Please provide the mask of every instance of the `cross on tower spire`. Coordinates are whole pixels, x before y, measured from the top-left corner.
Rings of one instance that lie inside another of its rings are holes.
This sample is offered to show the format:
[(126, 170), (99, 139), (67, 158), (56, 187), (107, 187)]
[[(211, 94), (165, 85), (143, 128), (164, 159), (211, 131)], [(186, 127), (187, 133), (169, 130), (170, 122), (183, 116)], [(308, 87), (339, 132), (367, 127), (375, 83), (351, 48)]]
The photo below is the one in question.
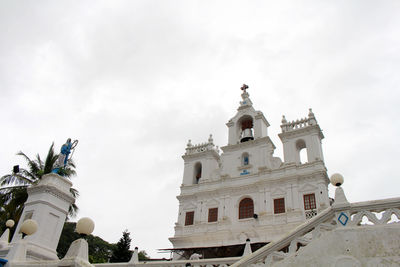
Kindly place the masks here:
[(249, 87), (249, 86), (245, 84), (243, 84), (241, 88), (242, 91), (243, 89), (244, 93), (248, 92), (246, 91)]

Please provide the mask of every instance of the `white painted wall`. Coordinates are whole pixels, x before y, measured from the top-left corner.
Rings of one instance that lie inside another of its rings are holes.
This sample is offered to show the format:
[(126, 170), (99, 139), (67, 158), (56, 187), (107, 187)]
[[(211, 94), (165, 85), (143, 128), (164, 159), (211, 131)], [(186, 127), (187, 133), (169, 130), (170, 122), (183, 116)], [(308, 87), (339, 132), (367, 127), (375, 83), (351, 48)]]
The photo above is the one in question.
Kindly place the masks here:
[[(248, 95), (242, 95), (243, 100), (236, 115), (227, 123), (228, 129), (228, 145), (220, 149), (224, 152), (220, 155), (211, 142), (195, 146), (189, 144), (183, 157), (184, 161), (183, 185), (179, 197), (179, 212), (177, 222), (175, 226), (175, 235), (170, 239), (174, 247), (202, 247), (241, 244), (245, 242), (246, 238), (250, 238), (252, 243), (259, 242), (270, 242), (278, 239), (284, 233), (306, 220), (303, 199), (304, 194), (315, 193), (317, 212), (321, 211), (329, 206), (328, 187), (328, 180), (322, 154), (321, 140), (323, 136), (313, 114), (307, 118), (301, 123), (283, 124), (280, 136), (283, 143), (285, 162), (273, 156), (275, 147), (267, 134), (268, 122), (260, 111), (256, 111), (248, 100)], [(240, 121), (243, 116), (252, 117), (253, 121), (254, 140), (240, 143)], [(250, 197), (254, 203), (254, 211), (259, 218), (238, 219), (239, 201), (246, 197)], [(306, 142), (310, 161), (306, 164), (300, 164), (296, 147), (296, 141), (301, 138)], [(276, 198), (285, 198), (285, 214), (274, 214), (274, 206), (272, 201)], [(196, 162), (202, 162), (202, 178), (198, 184), (193, 184), (194, 166)], [(208, 209), (218, 207), (218, 222), (208, 223)], [(187, 211), (195, 211), (194, 225), (185, 226), (185, 217)], [(249, 165), (243, 166), (241, 158), (243, 153), (249, 153)]]

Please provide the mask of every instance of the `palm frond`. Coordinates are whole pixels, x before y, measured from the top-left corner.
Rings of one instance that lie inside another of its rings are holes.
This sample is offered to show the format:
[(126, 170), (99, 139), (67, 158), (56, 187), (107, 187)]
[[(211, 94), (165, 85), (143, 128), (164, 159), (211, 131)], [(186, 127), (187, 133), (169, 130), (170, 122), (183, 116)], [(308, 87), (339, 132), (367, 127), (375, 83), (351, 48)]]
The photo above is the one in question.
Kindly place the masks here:
[(29, 172), (35, 175), (40, 171), (40, 167), (35, 160), (32, 160), (21, 151), (16, 154), (24, 157), (27, 162), (27, 164), (29, 168)]
[(13, 219), (17, 224), (24, 208), (24, 203), (26, 202), (28, 195), (25, 187), (20, 186), (16, 186), (11, 188), (10, 187), (1, 189), (0, 201), (1, 207), (0, 220), (5, 221), (8, 219)]
[(18, 175), (19, 175), (26, 178), (27, 180), (28, 178), (31, 182), (32, 183), (39, 179), (38, 178), (36, 174), (32, 173), (29, 171), (23, 168), (20, 168), (20, 171)]
[(41, 170), (42, 168), (43, 170), (43, 163), (41, 159), (39, 154), (37, 154), (36, 159), (37, 157), (37, 162)]
[(75, 205), (77, 204), (71, 204), (69, 207), (68, 216), (69, 218), (74, 217), (76, 216), (79, 210), (79, 208)]
[(19, 151), (16, 155), (24, 157), (24, 159), (28, 162), (32, 161), (26, 154), (21, 151)]
[(16, 186), (9, 186), (0, 188), (0, 195), (3, 194), (7, 193), (8, 191), (15, 190), (20, 190), (25, 189), (30, 185), (18, 185)]
[(59, 156), (55, 154), (54, 149), (54, 142), (53, 142), (50, 147), (47, 155), (45, 161), (43, 171), (44, 171), (43, 175), (44, 174), (50, 173), (53, 169), (56, 161), (58, 157)]
[(73, 196), (75, 199), (79, 197), (79, 195), (80, 195), (78, 190), (74, 188), (70, 188), (70, 192)]
[(19, 174), (7, 174), (9, 175), (4, 175), (4, 176), (0, 178), (0, 185), (2, 186), (14, 184), (21, 185), (28, 185), (33, 183), (32, 179), (23, 175)]
[(68, 162), (68, 164), (67, 164), (69, 167), (76, 168), (76, 166), (73, 160), (74, 159), (69, 159)]
[(5, 205), (9, 205), (10, 203), (14, 203), (15, 206), (24, 204), (27, 198), (27, 192), (26, 190), (27, 186), (13, 186), (9, 187), (5, 187), (0, 189), (0, 193), (1, 193), (0, 197), (0, 201), (5, 207)]
[(68, 168), (63, 168), (63, 173), (65, 177), (71, 178), (71, 177), (76, 175), (76, 171), (72, 169), (67, 167)]
[(2, 186), (12, 184), (15, 180), (15, 178), (13, 174), (9, 174), (2, 176), (0, 179), (0, 185)]

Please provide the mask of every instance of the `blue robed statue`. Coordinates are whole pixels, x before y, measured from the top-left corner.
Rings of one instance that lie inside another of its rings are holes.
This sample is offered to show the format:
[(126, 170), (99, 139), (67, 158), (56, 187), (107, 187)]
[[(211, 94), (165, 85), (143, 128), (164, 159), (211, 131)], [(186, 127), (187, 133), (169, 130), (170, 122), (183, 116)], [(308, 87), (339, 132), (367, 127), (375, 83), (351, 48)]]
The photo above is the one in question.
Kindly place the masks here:
[(71, 138), (68, 138), (65, 144), (62, 145), (60, 153), (55, 164), (55, 168), (51, 171), (54, 173), (59, 173), (60, 168), (65, 168), (68, 162), (69, 156), (71, 153), (72, 150), (72, 154), (78, 142), (78, 140), (73, 140), (75, 141), (71, 142)]

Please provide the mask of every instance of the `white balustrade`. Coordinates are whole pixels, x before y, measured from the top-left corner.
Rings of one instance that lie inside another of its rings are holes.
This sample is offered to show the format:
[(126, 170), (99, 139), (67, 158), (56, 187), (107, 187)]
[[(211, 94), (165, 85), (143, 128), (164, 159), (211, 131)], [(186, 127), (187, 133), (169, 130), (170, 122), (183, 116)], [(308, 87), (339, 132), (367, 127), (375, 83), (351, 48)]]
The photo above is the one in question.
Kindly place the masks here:
[(185, 155), (200, 153), (206, 151), (213, 150), (219, 153), (219, 148), (214, 145), (212, 135), (209, 136), (208, 142), (195, 145), (192, 145), (190, 139), (189, 141), (186, 148), (186, 152)]
[(304, 118), (302, 119), (290, 122), (283, 123), (281, 126), (282, 130), (282, 132), (287, 132), (295, 130), (300, 128), (304, 128), (308, 126), (314, 125), (316, 123), (312, 123), (316, 120), (313, 118)]
[(372, 228), (375, 225), (398, 224), (400, 228), (400, 198), (388, 199), (347, 204), (334, 205), (302, 224), (276, 242), (273, 242), (261, 248), (255, 252), (243, 258), (231, 267), (248, 266), (271, 266), (276, 262), (282, 260), (296, 252), (299, 248), (307, 245), (314, 239), (319, 238), (322, 232), (329, 231), (339, 227), (354, 227), (366, 225), (371, 225)]
[(317, 210), (307, 210), (306, 212), (305, 210), (305, 215), (306, 219), (310, 219), (316, 216), (317, 214)]

